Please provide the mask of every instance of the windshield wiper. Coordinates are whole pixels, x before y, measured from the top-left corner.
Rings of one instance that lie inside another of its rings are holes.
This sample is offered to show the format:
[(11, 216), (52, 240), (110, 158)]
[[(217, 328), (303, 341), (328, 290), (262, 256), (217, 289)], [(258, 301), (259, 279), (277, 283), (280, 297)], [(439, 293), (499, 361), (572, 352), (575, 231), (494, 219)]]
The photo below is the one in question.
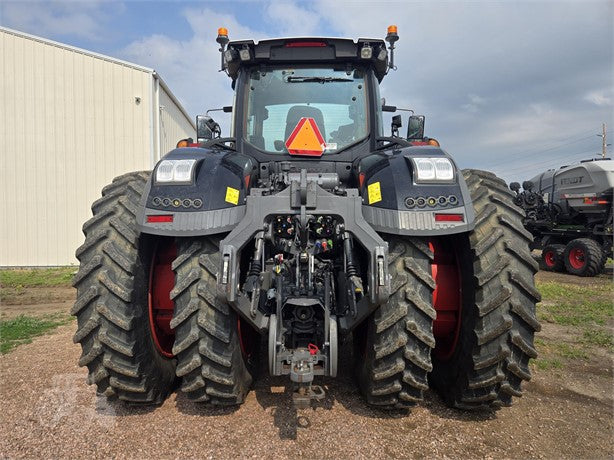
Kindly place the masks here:
[(354, 80), (349, 78), (329, 77), (307, 76), (288, 76), (286, 79), (287, 82), (292, 83), (315, 82), (319, 83), (338, 82), (353, 82)]

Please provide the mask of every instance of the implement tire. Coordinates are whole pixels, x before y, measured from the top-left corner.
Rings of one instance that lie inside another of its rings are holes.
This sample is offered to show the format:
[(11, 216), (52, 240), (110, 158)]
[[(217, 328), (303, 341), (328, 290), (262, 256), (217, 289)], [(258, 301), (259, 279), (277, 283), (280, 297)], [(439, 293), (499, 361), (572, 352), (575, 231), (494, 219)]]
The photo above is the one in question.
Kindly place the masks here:
[(455, 237), (462, 280), (462, 311), (458, 340), (452, 354), (445, 359), (433, 358), (433, 371), (430, 377), (431, 384), (449, 406), (461, 409), (492, 409), (511, 404), (513, 396), (521, 396), (521, 382), (530, 379), (529, 360), (538, 356), (533, 344), (534, 333), (541, 329), (535, 314), (535, 305), (541, 298), (534, 285), (534, 275), (538, 268), (537, 262), (532, 258), (529, 248), (532, 237), (522, 226), (523, 211), (513, 204), (513, 195), (506, 186), (505, 182), (491, 173), (464, 169), (463, 174), (470, 192), (476, 215), (475, 228), (470, 233)]
[(177, 357), (178, 363), (176, 373), (182, 380), (181, 390), (192, 400), (210, 405), (237, 405), (242, 403), (250, 388), (257, 365), (258, 351), (257, 346), (245, 346), (249, 341), (242, 341), (249, 327), (240, 321), (236, 313), (226, 304), (216, 297), (216, 276), (220, 264), (219, 241), (212, 238), (201, 237), (177, 239), (177, 257), (173, 263), (176, 279), (175, 287), (171, 292), (171, 297), (175, 303), (175, 313), (171, 325), (175, 330), (176, 335), (173, 352)]
[(392, 293), (387, 303), (382, 305), (362, 324), (354, 332), (354, 348), (355, 371), (361, 391), (368, 404), (386, 409), (407, 408), (422, 400), (424, 390), (428, 388), (428, 372), (432, 371), (431, 358), (431, 351), (435, 344), (432, 327), (435, 314), (431, 300), (434, 284), (430, 269), (432, 253), (426, 240), (419, 238), (406, 238), (392, 237), (388, 239), (389, 247), (389, 272), (392, 276), (391, 287)]
[(135, 172), (118, 177), (102, 190), (102, 197), (93, 203), (92, 210), (94, 216), (83, 225), (86, 242), (75, 252), (81, 266), (72, 283), (77, 289), (77, 299), (71, 311), (77, 318), (77, 331), (73, 338), (74, 342), (81, 344), (82, 352), (79, 365), (88, 367), (88, 383), (97, 385), (97, 391), (111, 399), (118, 399), (129, 402), (160, 404), (173, 389), (175, 378), (175, 360), (160, 354), (154, 345), (149, 324), (148, 289), (148, 274), (152, 247), (140, 240), (135, 229), (135, 215), (150, 172)]
[(566, 246), (563, 257), (567, 272), (573, 275), (585, 277), (592, 277), (600, 274), (605, 266), (604, 255), (602, 250), (598, 243), (594, 240), (589, 238), (580, 238), (570, 241)]
[(560, 272), (565, 271), (565, 266), (563, 258), (564, 257), (565, 245), (559, 244), (552, 244), (546, 246), (542, 251), (541, 262), (540, 269), (547, 271), (551, 271)]

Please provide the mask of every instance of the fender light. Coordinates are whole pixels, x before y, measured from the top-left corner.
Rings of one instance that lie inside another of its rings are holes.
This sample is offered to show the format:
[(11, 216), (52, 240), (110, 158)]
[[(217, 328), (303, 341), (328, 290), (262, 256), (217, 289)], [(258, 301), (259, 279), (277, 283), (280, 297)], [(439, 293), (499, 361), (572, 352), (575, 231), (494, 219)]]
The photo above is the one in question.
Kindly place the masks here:
[(147, 223), (172, 223), (174, 219), (174, 217), (171, 213), (171, 215), (147, 215), (146, 219)]
[(441, 214), (437, 213), (436, 215), (435, 213), (435, 221), (438, 222), (464, 222), (464, 215), (462, 214)]
[(411, 158), (414, 168), (414, 178), (415, 182), (452, 182), (454, 179), (454, 168), (451, 162), (448, 158)]
[(193, 176), (196, 163), (196, 159), (183, 159), (179, 160), (162, 160), (157, 166), (155, 175), (156, 183), (189, 183), (193, 181)]

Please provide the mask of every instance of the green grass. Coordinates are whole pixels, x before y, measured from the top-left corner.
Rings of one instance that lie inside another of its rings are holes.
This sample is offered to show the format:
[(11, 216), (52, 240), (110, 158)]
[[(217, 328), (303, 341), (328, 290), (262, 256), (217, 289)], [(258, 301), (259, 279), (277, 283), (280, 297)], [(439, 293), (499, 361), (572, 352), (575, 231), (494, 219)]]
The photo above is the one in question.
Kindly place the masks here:
[(608, 348), (614, 353), (614, 337), (610, 331), (602, 329), (588, 329), (583, 332), (582, 342), (588, 344)]
[(552, 282), (538, 282), (537, 286), (542, 295), (542, 301), (537, 306), (537, 313), (540, 321), (552, 323), (565, 327), (569, 335), (563, 339), (552, 339), (536, 338), (535, 342), (539, 355), (532, 363), (538, 370), (549, 370), (563, 368), (566, 362), (577, 360), (588, 360), (593, 354), (594, 347), (607, 348), (614, 353), (614, 339), (612, 335), (611, 326), (614, 316), (614, 286), (610, 283), (598, 283), (586, 285), (581, 285)]
[(77, 268), (75, 267), (62, 267), (60, 268), (38, 269), (32, 269), (24, 270), (20, 269), (8, 270), (0, 270), (0, 285), (4, 288), (12, 288), (17, 289), (29, 287), (42, 287), (69, 286), (73, 275)]
[(564, 366), (560, 359), (552, 358), (539, 358), (536, 360), (531, 360), (537, 368), (541, 370), (560, 369)]
[(5, 354), (15, 347), (22, 344), (31, 342), (33, 337), (40, 336), (46, 332), (71, 321), (71, 318), (61, 314), (57, 314), (40, 317), (34, 317), (22, 315), (10, 320), (0, 320), (0, 353)]
[(545, 321), (567, 326), (576, 326), (603, 325), (614, 316), (614, 306), (612, 300), (614, 293), (614, 289), (610, 283), (603, 285), (581, 286), (551, 282), (538, 283), (538, 288), (542, 294), (542, 302), (537, 306), (538, 317), (541, 321)]

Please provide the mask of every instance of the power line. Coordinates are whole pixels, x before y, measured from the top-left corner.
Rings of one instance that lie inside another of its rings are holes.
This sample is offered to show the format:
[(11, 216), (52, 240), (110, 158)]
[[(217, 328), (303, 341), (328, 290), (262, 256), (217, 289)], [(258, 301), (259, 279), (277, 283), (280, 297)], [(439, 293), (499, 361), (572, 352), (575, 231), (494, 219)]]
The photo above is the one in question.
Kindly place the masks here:
[(589, 149), (581, 152), (576, 152), (572, 154), (540, 161), (531, 163), (526, 165), (510, 168), (506, 168), (505, 171), (507, 173), (517, 173), (530, 170), (537, 169), (541, 169), (546, 166), (557, 162), (557, 167), (561, 166), (563, 162), (571, 160), (578, 160), (579, 162), (578, 156), (583, 156), (591, 152), (595, 152), (595, 149)]
[(530, 151), (524, 151), (523, 154), (509, 154), (507, 159), (505, 159), (496, 163), (491, 163), (491, 167), (494, 166), (511, 163), (519, 159), (540, 154), (551, 151), (557, 150), (563, 147), (586, 140), (590, 139), (594, 139), (594, 134), (589, 136), (584, 137), (560, 144), (556, 146), (540, 150)]
[(513, 167), (511, 168), (506, 168), (507, 170), (512, 171), (524, 170), (533, 169), (536, 167), (542, 167), (545, 165), (556, 163), (558, 168), (563, 162), (578, 159), (579, 156), (584, 156), (591, 152), (595, 152), (595, 149), (589, 149), (579, 152), (577, 152), (559, 157), (550, 159), (537, 161), (526, 165)]

